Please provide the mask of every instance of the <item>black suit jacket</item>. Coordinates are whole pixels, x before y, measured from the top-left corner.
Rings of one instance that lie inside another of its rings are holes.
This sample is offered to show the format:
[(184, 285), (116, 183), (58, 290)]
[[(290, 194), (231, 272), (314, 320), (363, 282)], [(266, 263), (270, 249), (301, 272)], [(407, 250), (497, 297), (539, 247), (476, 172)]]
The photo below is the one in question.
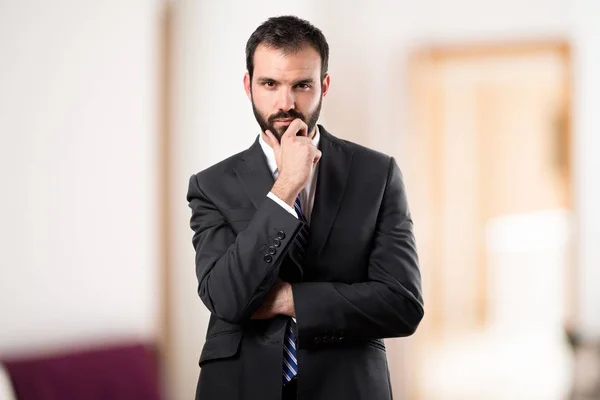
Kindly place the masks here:
[(338, 139), (319, 125), (321, 157), (308, 246), (304, 262), (300, 269), (285, 256), (294, 244), (301, 222), (266, 196), (274, 182), (258, 140), (250, 148), (191, 177), (187, 199), (192, 210), (191, 225), (196, 256), (196, 271), (199, 296), (211, 313), (206, 339), (199, 362), (201, 369), (196, 398), (204, 400), (262, 399), (281, 399), (283, 339), (288, 317), (281, 316), (268, 320), (258, 321), (249, 319), (279, 276), (291, 280), (297, 320), (298, 398), (302, 400), (339, 399), (392, 399), (390, 381), (383, 338), (407, 336), (415, 332), (424, 312), (419, 269), (412, 224), (401, 173), (393, 158), (350, 142)]

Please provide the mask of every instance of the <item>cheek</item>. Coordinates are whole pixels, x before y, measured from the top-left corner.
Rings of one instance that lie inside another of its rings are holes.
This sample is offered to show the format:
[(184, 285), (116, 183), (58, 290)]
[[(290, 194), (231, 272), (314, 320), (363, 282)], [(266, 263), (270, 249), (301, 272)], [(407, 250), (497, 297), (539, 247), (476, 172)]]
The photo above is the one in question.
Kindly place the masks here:
[(255, 105), (258, 109), (264, 112), (266, 110), (271, 110), (274, 103), (274, 97), (272, 93), (261, 89), (253, 91), (253, 97)]
[(320, 98), (320, 94), (307, 93), (304, 95), (299, 96), (297, 100), (299, 108), (301, 108), (303, 113), (305, 114), (314, 112), (318, 105)]

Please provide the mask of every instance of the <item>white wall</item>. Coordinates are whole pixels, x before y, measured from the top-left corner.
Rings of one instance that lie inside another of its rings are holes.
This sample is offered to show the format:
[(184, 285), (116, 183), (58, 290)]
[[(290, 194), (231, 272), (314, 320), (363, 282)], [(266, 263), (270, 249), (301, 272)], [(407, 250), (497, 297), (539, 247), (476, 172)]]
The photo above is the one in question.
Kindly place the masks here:
[(148, 339), (156, 334), (158, 298), (157, 287), (157, 201), (156, 94), (157, 1), (56, 1), (17, 0), (0, 2), (0, 222), (0, 356), (37, 350), (48, 350), (128, 337)]
[(574, 120), (575, 138), (573, 153), (575, 164), (575, 203), (578, 210), (578, 247), (577, 251), (579, 275), (579, 324), (583, 335), (596, 340), (600, 339), (600, 210), (600, 180), (598, 176), (600, 169), (600, 115), (597, 108), (600, 103), (600, 3), (595, 0), (577, 0), (575, 4), (573, 36), (575, 54), (574, 61), (574, 79), (575, 83), (574, 102), (575, 116)]

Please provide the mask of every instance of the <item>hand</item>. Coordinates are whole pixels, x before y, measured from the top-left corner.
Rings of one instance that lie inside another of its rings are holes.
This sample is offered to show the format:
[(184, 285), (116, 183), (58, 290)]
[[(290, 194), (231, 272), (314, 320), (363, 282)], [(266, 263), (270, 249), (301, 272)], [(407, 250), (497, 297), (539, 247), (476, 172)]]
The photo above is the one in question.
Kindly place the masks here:
[[(320, 160), (322, 154), (307, 136), (308, 132), (308, 126), (300, 119), (296, 119), (291, 122), (286, 131), (281, 138), (281, 143), (279, 143), (272, 133), (268, 129), (265, 133), (269, 143), (274, 151), (279, 172), (279, 176), (271, 191), (278, 197), (293, 207), (296, 198), (298, 194), (308, 183), (312, 177), (313, 169), (314, 165)], [(299, 137), (296, 133), (300, 133)]]
[(269, 292), (260, 308), (251, 316), (251, 319), (269, 319), (274, 317), (277, 315), (287, 315), (295, 318), (295, 314), (292, 289), (290, 284), (278, 278), (274, 285)]

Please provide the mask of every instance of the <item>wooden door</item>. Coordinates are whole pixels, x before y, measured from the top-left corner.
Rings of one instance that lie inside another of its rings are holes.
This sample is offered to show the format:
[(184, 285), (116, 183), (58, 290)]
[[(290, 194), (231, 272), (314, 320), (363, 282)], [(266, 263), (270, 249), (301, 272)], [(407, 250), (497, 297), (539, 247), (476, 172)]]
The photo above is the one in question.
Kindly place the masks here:
[[(464, 338), (476, 333), (485, 334), (490, 326), (499, 322), (499, 315), (508, 316), (511, 323), (520, 324), (518, 312), (511, 314), (512, 303), (497, 293), (511, 293), (503, 281), (511, 281), (489, 265), (501, 265), (494, 261), (489, 242), (489, 227), (512, 216), (529, 216), (544, 211), (571, 210), (569, 143), (569, 55), (567, 46), (559, 42), (527, 45), (428, 49), (416, 53), (411, 61), (411, 104), (412, 126), (409, 144), (413, 156), (406, 171), (407, 181), (412, 190), (411, 201), (418, 237), (424, 283), (426, 314), (418, 339), (421, 348), (441, 350), (441, 354), (458, 338)], [(562, 284), (559, 302), (568, 306), (574, 283), (567, 280)], [(522, 277), (534, 277), (540, 272), (525, 265)], [(545, 286), (549, 297), (553, 289), (550, 284)], [(522, 281), (518, 287), (528, 288)], [(563, 268), (573, 268), (566, 262)], [(528, 302), (526, 292), (522, 301)]]

